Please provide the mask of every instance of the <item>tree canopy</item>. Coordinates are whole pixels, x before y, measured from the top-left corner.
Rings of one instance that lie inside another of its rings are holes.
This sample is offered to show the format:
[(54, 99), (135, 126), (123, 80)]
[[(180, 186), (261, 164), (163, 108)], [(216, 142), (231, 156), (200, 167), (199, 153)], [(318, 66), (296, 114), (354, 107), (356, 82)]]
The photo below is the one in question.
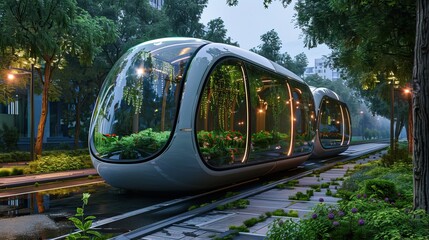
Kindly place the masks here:
[(262, 43), (256, 47), (252, 48), (250, 50), (275, 62), (283, 66), (298, 75), (302, 76), (308, 64), (308, 60), (305, 54), (301, 53), (297, 55), (293, 58), (287, 53), (281, 53), (280, 51), (282, 46), (282, 42), (276, 31), (273, 29), (260, 36)]
[(48, 95), (53, 80), (52, 76), (53, 70), (63, 67), (66, 55), (76, 55), (82, 64), (91, 64), (94, 58), (101, 50), (101, 45), (114, 39), (116, 32), (112, 22), (103, 17), (92, 17), (88, 12), (77, 6), (76, 0), (50, 0), (44, 1), (22, 0), (4, 0), (0, 6), (0, 49), (3, 57), (9, 61), (2, 64), (13, 65), (19, 64), (19, 67), (29, 68), (30, 64), (35, 64), (36, 70), (43, 87), (42, 96), (42, 109), (35, 149), (36, 154), (41, 155), (45, 124), (48, 111)]

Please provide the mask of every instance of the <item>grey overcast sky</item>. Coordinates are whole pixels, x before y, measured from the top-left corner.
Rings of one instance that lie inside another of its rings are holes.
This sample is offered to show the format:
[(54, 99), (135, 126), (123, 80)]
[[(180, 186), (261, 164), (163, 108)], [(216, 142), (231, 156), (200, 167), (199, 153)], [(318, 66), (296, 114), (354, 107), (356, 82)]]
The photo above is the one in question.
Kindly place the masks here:
[(327, 55), (331, 52), (328, 47), (324, 45), (310, 50), (304, 47), (303, 39), (301, 30), (295, 27), (293, 20), (293, 16), (295, 13), (294, 7), (295, 3), (293, 3), (286, 8), (283, 7), (280, 1), (274, 1), (266, 10), (263, 6), (263, 0), (240, 0), (238, 5), (234, 7), (228, 7), (225, 0), (209, 0), (208, 5), (202, 14), (201, 21), (205, 25), (211, 20), (219, 17), (223, 19), (227, 32), (227, 36), (231, 37), (233, 41), (238, 41), (242, 49), (250, 49), (261, 44), (260, 36), (273, 29), (277, 32), (282, 42), (282, 46), (281, 53), (286, 52), (293, 57), (302, 52), (306, 54), (309, 61), (309, 66), (314, 66), (314, 59)]

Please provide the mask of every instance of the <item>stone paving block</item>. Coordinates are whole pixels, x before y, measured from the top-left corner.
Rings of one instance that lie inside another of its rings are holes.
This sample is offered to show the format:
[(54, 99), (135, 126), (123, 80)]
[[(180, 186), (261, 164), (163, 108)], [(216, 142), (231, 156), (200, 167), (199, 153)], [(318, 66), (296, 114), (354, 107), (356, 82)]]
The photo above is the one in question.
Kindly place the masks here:
[(310, 202), (311, 201), (319, 202), (319, 199), (322, 198), (323, 198), (324, 202), (327, 202), (336, 203), (340, 200), (341, 200), (340, 198), (336, 198), (331, 196), (324, 196), (320, 197), (316, 196), (314, 196), (310, 198)]
[(164, 237), (153, 235), (148, 235), (150, 236), (146, 236), (140, 239), (145, 240), (170, 240), (168, 239), (172, 240), (175, 238), (167, 238), (163, 236)]
[(304, 177), (300, 179), (299, 186), (306, 186), (319, 185), (323, 183), (327, 183), (332, 181), (331, 180), (327, 178), (317, 177)]
[(249, 232), (252, 233), (260, 234), (264, 235), (268, 232), (270, 225), (276, 220), (281, 218), (278, 217), (269, 217), (271, 218), (267, 218), (264, 222), (259, 223), (255, 225), (250, 228), (249, 227)]
[(255, 196), (248, 198), (249, 202), (249, 205), (247, 206), (254, 206), (265, 207), (278, 208), (287, 207), (290, 202), (284, 200), (288, 198), (267, 198), (262, 195), (258, 195), (260, 196)]
[(180, 239), (186, 236), (184, 234), (182, 231), (172, 230), (170, 228), (166, 228), (162, 230), (153, 234), (152, 236), (159, 237), (166, 239)]
[(237, 213), (247, 213), (245, 214), (253, 213), (259, 215), (261, 215), (267, 212), (271, 212), (277, 210), (277, 209), (281, 209), (284, 207), (279, 207), (261, 206), (248, 206), (247, 208), (243, 209), (234, 209), (233, 211)]
[(257, 217), (259, 215), (251, 214), (244, 214), (239, 213), (231, 215), (230, 216), (221, 220), (205, 224), (200, 225), (201, 228), (209, 230), (224, 231), (228, 231), (230, 226), (234, 225), (235, 226), (240, 226), (244, 223), (243, 222), (253, 217)]
[(287, 214), (290, 210), (297, 211), (298, 213), (298, 218), (305, 217), (303, 216), (310, 214), (308, 213), (312, 213), (312, 210), (310, 209), (298, 209), (293, 207), (293, 204), (292, 206), (284, 209), (283, 209)]
[(218, 221), (225, 218), (230, 217), (228, 216), (235, 214), (233, 213), (214, 211), (215, 212), (210, 212), (207, 214), (199, 216), (193, 218), (183, 222), (182, 225), (195, 226), (199, 226), (213, 222)]

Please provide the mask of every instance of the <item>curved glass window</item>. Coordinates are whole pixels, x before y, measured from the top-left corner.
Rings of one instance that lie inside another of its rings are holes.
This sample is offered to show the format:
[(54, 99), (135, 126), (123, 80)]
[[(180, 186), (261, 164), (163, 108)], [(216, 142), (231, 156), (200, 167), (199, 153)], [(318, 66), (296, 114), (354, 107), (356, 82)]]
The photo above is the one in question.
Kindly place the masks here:
[(347, 107), (340, 102), (334, 99), (328, 97), (324, 97), (321, 104), (320, 108), (319, 117), (319, 136), (321, 144), (325, 148), (332, 148), (339, 147), (344, 145), (348, 145), (350, 140), (350, 116)]
[(293, 118), (293, 129), (295, 138), (294, 145), (293, 155), (298, 155), (311, 153), (313, 149), (313, 141), (315, 134), (315, 129), (316, 121), (313, 102), (313, 96), (309, 88), (305, 85), (299, 82), (291, 81), (290, 86), (293, 98), (293, 112), (294, 110)]
[(260, 162), (276, 160), (290, 156), (292, 151), (292, 130), (291, 126), (292, 122), (292, 104), (287, 80), (277, 75), (272, 74), (265, 70), (254, 66), (248, 66), (250, 98), (251, 136), (251, 149), (248, 162)]
[(92, 121), (92, 147), (96, 156), (106, 160), (118, 161), (147, 159), (161, 150), (167, 142), (174, 127), (180, 96), (180, 88), (185, 68), (195, 50), (204, 43), (201, 42), (166, 41), (168, 42), (151, 42), (137, 46), (129, 50), (115, 65), (108, 74), (98, 97)]
[(229, 167), (235, 165), (244, 163), (245, 156), (247, 128), (247, 121), (246, 88), (244, 79), (243, 66), (242, 61), (232, 60), (226, 60), (219, 63), (213, 70), (208, 77), (203, 90), (198, 109), (196, 125), (197, 138), (199, 150), (203, 158), (210, 166), (217, 167)]

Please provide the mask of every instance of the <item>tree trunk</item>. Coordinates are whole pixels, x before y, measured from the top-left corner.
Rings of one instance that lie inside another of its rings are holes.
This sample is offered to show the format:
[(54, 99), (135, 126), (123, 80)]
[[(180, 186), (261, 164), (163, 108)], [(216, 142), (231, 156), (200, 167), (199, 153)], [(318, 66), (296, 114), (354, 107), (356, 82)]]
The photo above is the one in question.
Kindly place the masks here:
[(416, 30), (416, 38), (414, 56), (413, 83), (413, 107), (414, 129), (414, 152), (413, 156), (414, 172), (414, 188), (413, 203), (414, 209), (422, 209), (429, 213), (429, 148), (427, 147), (429, 143), (429, 128), (428, 124), (429, 120), (429, 54), (429, 2), (426, 0), (416, 0), (417, 9)]
[(412, 96), (408, 96), (408, 103), (409, 107), (408, 110), (408, 123), (407, 134), (408, 146), (408, 150), (409, 154), (412, 154), (413, 152), (414, 147), (413, 144), (414, 140), (413, 142), (413, 117), (412, 100)]
[(395, 142), (398, 142), (400, 134), (402, 130), (405, 125), (405, 116), (401, 116), (403, 115), (399, 116), (398, 115), (397, 121), (395, 123), (396, 127), (395, 125)]
[(76, 108), (75, 115), (76, 113), (75, 122), (76, 120), (75, 126), (74, 143), (74, 147), (75, 149), (79, 148), (79, 144), (80, 128), (80, 118), (81, 110), (80, 103), (76, 103)]
[(43, 142), (45, 125), (47, 117), (48, 111), (48, 96), (50, 84), (51, 72), (51, 62), (47, 61), (46, 61), (45, 65), (44, 74), (44, 82), (42, 94), (42, 106), (40, 120), (39, 122), (37, 135), (35, 147), (35, 154), (39, 156), (42, 155)]

